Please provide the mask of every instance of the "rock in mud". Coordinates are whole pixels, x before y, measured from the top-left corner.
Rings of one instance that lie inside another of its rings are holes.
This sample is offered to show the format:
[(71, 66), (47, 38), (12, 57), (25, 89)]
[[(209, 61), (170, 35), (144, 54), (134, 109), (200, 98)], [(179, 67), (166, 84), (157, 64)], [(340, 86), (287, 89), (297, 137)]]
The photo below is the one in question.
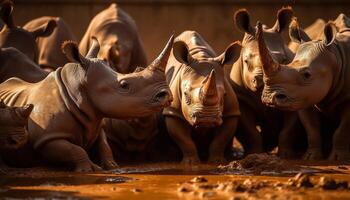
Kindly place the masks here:
[(277, 156), (264, 153), (262, 154), (251, 154), (246, 157), (243, 159), (238, 161), (234, 161), (224, 166), (218, 166), (219, 170), (226, 171), (236, 171), (238, 170), (243, 171), (247, 171), (255, 174), (259, 174), (262, 172), (267, 172), (265, 171), (274, 172), (280, 172), (291, 169), (291, 166), (286, 165), (282, 160), (277, 157)]
[(306, 174), (302, 173), (298, 173), (296, 176), (288, 180), (288, 181), (287, 185), (292, 186), (294, 186), (300, 188), (302, 187), (307, 188), (311, 188), (315, 185), (310, 181), (310, 176)]
[(202, 183), (207, 182), (209, 181), (205, 178), (201, 176), (198, 176), (194, 178), (189, 181), (191, 183)]
[(330, 190), (343, 189), (347, 189), (348, 187), (348, 182), (346, 181), (342, 181), (336, 182), (333, 178), (326, 176), (324, 176), (320, 178), (318, 183), (317, 186), (322, 188), (326, 190)]

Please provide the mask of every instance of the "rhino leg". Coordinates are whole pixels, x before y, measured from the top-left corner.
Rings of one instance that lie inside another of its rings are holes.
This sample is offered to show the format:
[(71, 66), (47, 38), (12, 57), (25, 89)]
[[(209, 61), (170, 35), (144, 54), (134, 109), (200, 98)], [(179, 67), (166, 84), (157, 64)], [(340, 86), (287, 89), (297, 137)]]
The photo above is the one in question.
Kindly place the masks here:
[(349, 139), (350, 121), (350, 107), (346, 107), (342, 113), (340, 117), (340, 123), (334, 134), (333, 138), (333, 142), (332, 151), (329, 157), (330, 160), (339, 161), (350, 161), (350, 153), (349, 149), (350, 145)]
[(303, 159), (308, 160), (318, 160), (322, 159), (322, 149), (321, 136), (321, 132), (320, 128), (321, 128), (320, 120), (321, 120), (319, 112), (313, 107), (311, 107), (298, 111), (298, 115), (305, 130), (307, 135), (308, 145), (307, 151), (305, 153), (303, 157)]
[(56, 140), (52, 140), (46, 143), (40, 148), (40, 152), (43, 158), (44, 158), (51, 162), (58, 163), (66, 163), (74, 167), (75, 171), (80, 172), (86, 172), (99, 171), (102, 169), (93, 163), (89, 158), (87, 152), (83, 148), (63, 139), (58, 139)]
[(232, 144), (233, 137), (237, 127), (238, 122), (238, 118), (236, 117), (229, 117), (231, 118), (224, 119), (224, 123), (219, 127), (211, 144), (209, 150), (209, 155), (208, 162), (213, 163), (222, 163), (226, 162), (224, 155), (228, 145)]
[(278, 155), (282, 158), (293, 158), (295, 155), (295, 151), (294, 153), (292, 142), (296, 133), (295, 132), (295, 127), (298, 121), (298, 114), (295, 112), (284, 112), (283, 119), (283, 125), (280, 133), (278, 137)]
[(107, 141), (107, 139), (105, 131), (102, 128), (101, 130), (98, 139), (98, 151), (101, 164), (102, 168), (105, 169), (109, 170), (118, 168), (118, 166), (114, 159), (112, 151)]
[(240, 117), (238, 124), (237, 138), (242, 145), (244, 149), (244, 154), (246, 155), (255, 153), (259, 153), (263, 152), (263, 141), (261, 133), (258, 131), (256, 118), (254, 112), (250, 109), (243, 105), (240, 105), (240, 109), (241, 113), (243, 113)]
[(187, 123), (180, 119), (173, 117), (166, 117), (165, 120), (167, 128), (169, 134), (175, 142), (180, 148), (183, 154), (182, 163), (186, 165), (195, 165), (199, 163), (200, 163), (200, 161), (196, 147), (196, 146), (191, 137), (191, 128)]

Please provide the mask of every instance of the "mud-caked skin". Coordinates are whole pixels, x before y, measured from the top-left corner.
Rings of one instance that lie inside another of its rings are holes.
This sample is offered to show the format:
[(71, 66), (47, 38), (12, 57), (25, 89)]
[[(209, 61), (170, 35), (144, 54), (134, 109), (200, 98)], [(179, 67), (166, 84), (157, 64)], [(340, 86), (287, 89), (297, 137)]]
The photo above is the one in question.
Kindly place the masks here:
[[(86, 152), (95, 145), (98, 145), (98, 152), (102, 166), (106, 169), (114, 168), (117, 166), (114, 160), (104, 132), (101, 128), (101, 121), (103, 117), (116, 118), (131, 118), (147, 116), (155, 112), (159, 112), (170, 103), (172, 97), (164, 73), (167, 60), (170, 54), (173, 41), (172, 36), (163, 52), (147, 67), (141, 71), (125, 75), (114, 72), (104, 61), (96, 58), (99, 51), (99, 44), (95, 38), (91, 48), (86, 57), (81, 55), (76, 44), (72, 42), (65, 42), (62, 48), (68, 59), (76, 63), (69, 63), (51, 73), (43, 80), (37, 83), (29, 83), (16, 78), (11, 78), (0, 85), (0, 96), (8, 106), (22, 106), (26, 104), (33, 104), (35, 108), (31, 114), (28, 125), (29, 141), (23, 150), (5, 154), (4, 158), (18, 165), (30, 165), (29, 161), (33, 162), (39, 160), (54, 163), (62, 163), (72, 167), (77, 171), (89, 171), (100, 170), (100, 167), (93, 163)], [(16, 154), (21, 152), (25, 154), (24, 158)], [(22, 162), (26, 159), (26, 163)]]
[(239, 111), (237, 98), (228, 81), (224, 75), (223, 66), (226, 64), (232, 64), (238, 57), (241, 47), (238, 42), (231, 44), (222, 55), (218, 56), (201, 36), (196, 31), (186, 31), (177, 37), (173, 49), (173, 53), (169, 59), (166, 70), (167, 77), (174, 99), (170, 107), (164, 109), (163, 113), (165, 118), (167, 129), (170, 135), (181, 149), (183, 154), (183, 158), (182, 162), (185, 164), (194, 164), (200, 162), (200, 158), (212, 162), (222, 162), (225, 160), (224, 155), (225, 150), (231, 145), (240, 112)]
[(8, 79), (12, 77), (17, 77), (25, 81), (33, 83), (43, 80), (49, 73), (43, 70), (27, 56), (15, 48), (11, 47), (6, 48), (0, 48), (0, 83), (1, 83)]
[[(259, 40), (259, 49), (260, 53), (266, 55), (260, 60), (263, 64), (265, 86), (262, 97), (262, 101), (266, 104), (280, 109), (289, 110), (299, 110), (313, 105), (322, 112), (331, 117), (339, 120), (339, 124), (333, 136), (333, 146), (329, 159), (334, 160), (346, 161), (350, 160), (349, 144), (348, 133), (350, 129), (350, 123), (349, 119), (350, 111), (349, 103), (350, 79), (350, 65), (349, 61), (350, 53), (350, 19), (341, 13), (334, 22), (329, 22), (325, 25), (324, 32), (324, 39), (315, 41), (306, 41), (302, 40), (299, 34), (292, 35), (294, 40), (299, 40), (301, 43), (292, 62), (286, 65), (282, 65), (274, 62), (271, 58), (267, 50), (263, 40)], [(262, 33), (258, 31), (258, 37), (262, 38)]]
[(5, 105), (1, 100), (0, 102), (0, 151), (12, 149), (18, 149), (26, 143), (28, 139), (28, 133), (26, 129), (28, 122), (28, 118), (34, 106), (30, 104), (22, 107), (9, 107)]
[(138, 67), (145, 67), (147, 64), (146, 54), (137, 30), (136, 24), (132, 18), (116, 4), (112, 4), (106, 9), (102, 11), (93, 18), (87, 30), (80, 43), (79, 48), (83, 56), (87, 52), (91, 43), (91, 37), (96, 37), (101, 43), (101, 49), (99, 53), (98, 58), (105, 60), (113, 69), (120, 73), (129, 73), (134, 71)]
[(0, 47), (14, 47), (26, 55), (32, 60), (37, 63), (38, 59), (38, 48), (35, 40), (40, 37), (46, 37), (50, 35), (56, 27), (56, 23), (54, 20), (50, 20), (46, 23), (45, 23), (30, 31), (25, 30), (21, 27), (15, 25), (13, 19), (12, 15), (13, 9), (13, 4), (10, 0), (6, 0), (1, 3), (0, 8), (1, 6), (0, 13), (0, 17), (4, 23), (4, 26), (0, 32)]
[[(279, 154), (285, 157), (289, 157), (292, 152), (290, 139), (296, 123), (298, 123), (297, 113), (293, 112), (282, 112), (265, 106), (261, 101), (261, 95), (263, 87), (263, 75), (262, 66), (260, 60), (261, 55), (258, 50), (258, 42), (255, 36), (257, 27), (251, 26), (249, 12), (244, 9), (240, 9), (234, 15), (234, 21), (237, 28), (241, 31), (245, 33), (242, 42), (242, 49), (238, 59), (233, 65), (230, 74), (230, 82), (237, 95), (242, 115), (239, 121), (237, 135), (245, 150), (246, 154), (262, 152), (270, 150), (279, 144)], [(293, 54), (286, 45), (282, 37), (282, 33), (287, 30), (292, 17), (293, 17), (293, 12), (291, 8), (283, 8), (278, 11), (275, 25), (271, 28), (263, 26), (264, 38), (269, 50), (272, 54), (273, 59), (280, 63), (287, 63), (292, 60)]]
[(63, 42), (66, 41), (76, 41), (76, 38), (68, 25), (61, 17), (43, 16), (44, 17), (37, 18), (30, 21), (23, 26), (23, 30), (24, 29), (30, 32), (35, 30), (44, 25), (50, 23), (50, 21), (54, 21), (56, 23), (56, 27), (50, 35), (46, 37), (37, 37), (36, 41), (38, 48), (38, 64), (43, 68), (47, 70), (51, 71), (63, 66), (70, 61), (67, 58), (60, 49)]

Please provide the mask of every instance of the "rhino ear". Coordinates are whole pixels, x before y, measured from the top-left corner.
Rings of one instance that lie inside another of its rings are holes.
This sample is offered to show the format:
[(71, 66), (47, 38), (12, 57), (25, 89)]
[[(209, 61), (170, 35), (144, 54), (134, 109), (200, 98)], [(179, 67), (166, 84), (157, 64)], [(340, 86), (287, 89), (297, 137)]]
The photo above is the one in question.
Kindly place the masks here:
[(6, 0), (2, 2), (0, 12), (0, 16), (1, 18), (8, 28), (14, 28), (15, 26), (13, 20), (12, 14), (13, 10), (13, 2), (9, 0)]
[(331, 44), (332, 44), (335, 39), (337, 31), (337, 29), (335, 25), (331, 22), (329, 22), (325, 25), (324, 30), (324, 36), (323, 41), (327, 46)]
[(276, 32), (280, 33), (288, 28), (289, 25), (293, 17), (293, 9), (290, 7), (285, 7), (280, 9), (277, 14), (277, 20), (275, 24), (272, 29)]
[(188, 65), (191, 61), (191, 59), (192, 59), (187, 46), (185, 42), (179, 40), (179, 41), (174, 42), (173, 47), (173, 54), (176, 60), (181, 63)]
[(87, 59), (80, 54), (78, 46), (75, 42), (71, 41), (65, 41), (62, 45), (62, 52), (65, 54), (69, 61), (74, 62), (80, 63), (83, 67), (85, 67), (87, 63)]
[(301, 29), (300, 28), (296, 18), (294, 17), (291, 22), (289, 26), (289, 36), (292, 41), (297, 43), (301, 43), (309, 41), (311, 41), (311, 40), (307, 34)]
[(241, 43), (238, 41), (236, 41), (228, 46), (224, 52), (219, 56), (213, 59), (218, 62), (223, 66), (229, 64), (231, 65), (239, 58), (241, 50)]
[(33, 38), (41, 37), (45, 37), (49, 36), (53, 32), (57, 25), (57, 23), (56, 21), (52, 19), (53, 20), (49, 20), (46, 24), (44, 24), (33, 30), (32, 31), (32, 35), (35, 37)]
[(235, 25), (240, 31), (253, 35), (254, 33), (254, 28), (251, 26), (250, 21), (250, 16), (247, 10), (245, 9), (240, 9), (234, 13), (234, 21)]

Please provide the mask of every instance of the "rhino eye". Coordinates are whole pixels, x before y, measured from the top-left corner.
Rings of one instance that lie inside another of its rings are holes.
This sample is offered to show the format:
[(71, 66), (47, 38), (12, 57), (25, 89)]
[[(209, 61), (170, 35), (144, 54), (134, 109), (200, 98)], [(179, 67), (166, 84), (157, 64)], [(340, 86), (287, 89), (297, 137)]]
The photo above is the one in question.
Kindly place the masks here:
[(311, 73), (307, 71), (306, 71), (302, 73), (302, 75), (305, 80), (309, 80), (311, 77)]
[(119, 84), (121, 89), (125, 90), (129, 90), (130, 87), (128, 82), (124, 80), (121, 80)]

